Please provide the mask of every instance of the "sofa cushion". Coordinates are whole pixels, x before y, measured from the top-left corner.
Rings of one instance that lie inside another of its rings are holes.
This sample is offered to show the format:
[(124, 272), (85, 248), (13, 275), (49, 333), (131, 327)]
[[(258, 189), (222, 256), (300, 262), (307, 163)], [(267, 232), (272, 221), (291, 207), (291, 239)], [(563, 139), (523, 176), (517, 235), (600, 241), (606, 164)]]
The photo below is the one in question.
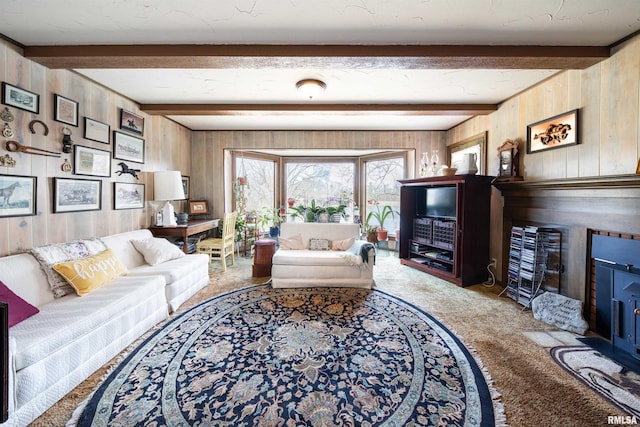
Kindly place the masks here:
[(46, 245), (34, 248), (31, 251), (32, 255), (37, 259), (46, 275), (55, 299), (75, 292), (74, 290), (61, 275), (56, 272), (53, 268), (55, 264), (89, 256), (94, 255), (105, 250), (107, 246), (99, 239), (87, 239), (66, 243), (62, 243)]
[(4, 302), (8, 304), (8, 318), (9, 328), (36, 314), (39, 312), (38, 308), (30, 304), (11, 291), (1, 280), (0, 283), (0, 301)]
[(50, 356), (55, 352), (99, 328), (113, 318), (140, 304), (144, 300), (157, 293), (161, 293), (166, 307), (164, 296), (164, 281), (158, 276), (134, 277), (122, 276), (81, 298), (74, 294), (59, 298), (48, 304), (41, 306), (39, 314), (13, 327), (11, 333), (16, 340), (15, 369), (20, 370)]
[(344, 251), (321, 251), (299, 250), (293, 250), (283, 251), (277, 250), (273, 257), (273, 265), (296, 265), (319, 266), (342, 265), (349, 265), (348, 261), (344, 255)]
[(331, 249), (331, 241), (328, 239), (317, 238), (313, 238), (309, 240), (309, 249), (314, 251), (329, 250)]
[(339, 240), (333, 240), (331, 245), (331, 249), (335, 251), (345, 251), (349, 249), (355, 242), (355, 237), (350, 237), (350, 238)]
[(61, 274), (65, 279), (74, 289), (79, 296), (83, 296), (105, 284), (117, 277), (127, 273), (127, 268), (120, 261), (111, 249), (107, 249), (99, 253), (99, 254), (62, 263), (58, 263), (53, 266), (54, 270)]
[(158, 275), (164, 278), (165, 284), (169, 285), (181, 279), (202, 265), (206, 265), (208, 269), (209, 258), (206, 254), (197, 254), (183, 255), (183, 256), (155, 265), (151, 265), (145, 264), (136, 268), (129, 270), (129, 275), (134, 276)]
[(136, 249), (143, 255), (145, 260), (148, 264), (153, 266), (173, 259), (180, 258), (185, 256), (184, 252), (164, 238), (151, 237), (143, 240), (131, 240), (131, 242)]
[(305, 245), (300, 234), (296, 234), (288, 238), (280, 237), (279, 240), (279, 249), (286, 250), (300, 250), (305, 249)]

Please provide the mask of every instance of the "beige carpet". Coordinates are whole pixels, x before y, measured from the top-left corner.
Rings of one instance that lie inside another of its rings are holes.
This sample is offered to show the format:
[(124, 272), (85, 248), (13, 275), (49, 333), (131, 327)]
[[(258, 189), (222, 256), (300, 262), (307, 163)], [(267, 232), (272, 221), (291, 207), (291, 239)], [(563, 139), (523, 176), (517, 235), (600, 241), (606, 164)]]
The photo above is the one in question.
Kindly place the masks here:
[[(400, 265), (398, 259), (392, 256), (378, 256), (374, 276), (377, 289), (396, 295), (426, 310), (450, 328), (477, 356), (492, 378), (494, 387), (500, 394), (508, 424), (514, 427), (527, 426), (607, 426), (607, 415), (626, 415), (562, 369), (551, 359), (548, 348), (533, 341), (531, 337), (546, 337), (553, 342), (555, 336), (570, 340), (571, 336), (534, 319), (530, 311), (521, 312), (521, 307), (508, 298), (498, 297), (499, 289), (476, 285), (464, 289), (411, 268)], [(210, 269), (211, 283), (181, 307), (180, 312), (208, 298), (235, 289), (262, 283), (268, 278), (252, 278), (251, 259), (242, 258), (224, 274), (217, 265)], [(63, 426), (81, 401), (89, 394), (106, 372), (104, 367), (81, 384), (35, 421), (32, 426)]]

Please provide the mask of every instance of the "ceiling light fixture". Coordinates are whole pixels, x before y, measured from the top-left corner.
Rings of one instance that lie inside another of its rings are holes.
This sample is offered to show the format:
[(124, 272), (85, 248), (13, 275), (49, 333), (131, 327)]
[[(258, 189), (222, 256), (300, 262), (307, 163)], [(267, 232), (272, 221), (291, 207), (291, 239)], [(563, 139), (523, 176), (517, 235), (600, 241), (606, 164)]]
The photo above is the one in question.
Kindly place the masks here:
[(296, 85), (297, 89), (306, 97), (310, 99), (313, 99), (322, 93), (326, 88), (326, 84), (320, 80), (314, 79), (305, 79), (297, 82)]

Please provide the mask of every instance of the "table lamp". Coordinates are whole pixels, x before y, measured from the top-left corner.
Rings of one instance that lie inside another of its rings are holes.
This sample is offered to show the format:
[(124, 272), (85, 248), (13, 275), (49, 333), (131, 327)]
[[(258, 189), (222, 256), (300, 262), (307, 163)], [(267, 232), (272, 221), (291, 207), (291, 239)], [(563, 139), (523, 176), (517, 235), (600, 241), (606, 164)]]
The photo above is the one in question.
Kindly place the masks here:
[(159, 201), (167, 201), (161, 210), (162, 214), (162, 226), (175, 226), (177, 225), (173, 207), (171, 204), (171, 200), (181, 200), (186, 198), (183, 189), (181, 171), (159, 171), (154, 173), (154, 200)]

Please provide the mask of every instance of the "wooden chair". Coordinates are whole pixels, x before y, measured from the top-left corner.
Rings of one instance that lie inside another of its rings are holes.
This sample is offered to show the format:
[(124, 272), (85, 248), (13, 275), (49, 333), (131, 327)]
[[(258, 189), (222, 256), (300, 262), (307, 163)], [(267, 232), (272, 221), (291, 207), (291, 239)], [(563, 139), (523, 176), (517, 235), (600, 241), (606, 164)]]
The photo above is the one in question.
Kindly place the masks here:
[(200, 241), (197, 245), (196, 249), (197, 253), (204, 253), (209, 255), (209, 262), (211, 262), (214, 257), (218, 257), (222, 263), (222, 267), (223, 271), (226, 271), (226, 257), (231, 256), (231, 262), (233, 266), (235, 263), (234, 249), (235, 243), (235, 233), (237, 213), (233, 212), (234, 213), (224, 213), (223, 222), (222, 238), (211, 238)]

